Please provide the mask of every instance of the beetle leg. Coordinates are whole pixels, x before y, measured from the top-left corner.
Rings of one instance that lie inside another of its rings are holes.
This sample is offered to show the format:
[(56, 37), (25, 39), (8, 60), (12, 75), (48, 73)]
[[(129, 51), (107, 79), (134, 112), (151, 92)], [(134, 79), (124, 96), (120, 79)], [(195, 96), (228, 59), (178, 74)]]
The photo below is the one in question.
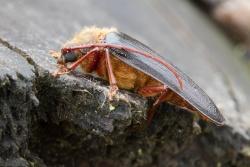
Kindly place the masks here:
[(53, 77), (54, 75), (55, 77), (61, 75), (66, 74), (73, 70), (79, 65), (90, 55), (95, 52), (101, 50), (98, 48), (98, 47), (91, 50), (86, 54), (72, 64), (71, 63), (70, 67), (66, 67), (66, 65), (62, 65), (58, 68), (60, 69), (56, 71), (53, 73)]
[(52, 74), (54, 77), (58, 77), (58, 76), (66, 74), (70, 72), (65, 65), (60, 65), (58, 69)]
[(165, 101), (165, 97), (166, 98), (168, 93), (168, 89), (165, 89), (165, 91), (164, 89), (160, 95), (153, 104), (153, 105), (149, 110), (147, 114), (147, 121), (148, 125), (150, 124), (155, 113), (157, 108), (158, 108), (161, 103)]
[(112, 98), (116, 93), (118, 89), (117, 82), (116, 80), (113, 72), (111, 63), (110, 58), (109, 50), (106, 47), (105, 52), (105, 56), (106, 66), (108, 74), (109, 81), (110, 85), (109, 98), (111, 101), (112, 99)]
[(137, 92), (144, 97), (151, 97), (156, 96), (163, 92), (163, 91), (167, 89), (167, 86), (165, 85), (162, 85), (158, 86), (148, 86), (140, 88)]
[[(145, 97), (155, 96), (159, 94), (160, 94), (160, 95), (153, 104), (153, 106), (157, 106), (165, 100), (167, 94), (168, 88), (166, 85), (163, 85), (159, 86), (150, 86), (141, 88), (138, 92), (138, 93), (144, 96)], [(145, 93), (143, 94), (140, 93)]]
[(138, 90), (138, 93), (145, 97), (149, 97), (158, 95), (159, 93), (160, 95), (153, 104), (151, 108), (148, 110), (147, 115), (147, 121), (149, 125), (151, 121), (156, 111), (156, 110), (161, 103), (164, 102), (168, 92), (168, 89), (166, 85), (163, 85), (159, 86), (150, 86), (144, 87)]
[(100, 50), (101, 49), (97, 47), (93, 49), (88, 52), (86, 53), (88, 54), (86, 54), (72, 64), (70, 66), (68, 69), (70, 71), (74, 70), (77, 66), (78, 66), (90, 55), (95, 52)]

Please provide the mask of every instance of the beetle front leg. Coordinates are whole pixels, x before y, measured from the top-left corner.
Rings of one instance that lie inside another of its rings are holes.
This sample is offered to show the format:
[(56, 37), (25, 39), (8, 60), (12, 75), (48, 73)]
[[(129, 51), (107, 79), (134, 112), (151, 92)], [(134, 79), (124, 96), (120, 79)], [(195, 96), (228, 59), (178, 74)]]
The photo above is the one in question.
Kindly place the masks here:
[(55, 72), (54, 71), (53, 76), (58, 76), (69, 73), (70, 72), (76, 69), (87, 57), (95, 52), (101, 50), (97, 47), (91, 50), (86, 54), (72, 64), (71, 63), (70, 67), (67, 67), (66, 64), (60, 65), (59, 69)]
[(112, 100), (112, 98), (116, 93), (118, 90), (117, 82), (115, 77), (113, 71), (110, 58), (109, 50), (106, 47), (105, 52), (105, 56), (106, 66), (108, 74), (109, 81), (110, 85), (109, 95), (109, 99)]
[(54, 72), (53, 72), (52, 76), (57, 77), (61, 75), (62, 75), (66, 74), (70, 72), (68, 69), (65, 65), (59, 65), (59, 68)]
[(80, 65), (87, 57), (95, 52), (99, 51), (101, 49), (97, 47), (91, 50), (86, 54), (72, 64), (70, 66), (68, 69), (70, 71), (72, 71), (76, 69), (76, 67)]

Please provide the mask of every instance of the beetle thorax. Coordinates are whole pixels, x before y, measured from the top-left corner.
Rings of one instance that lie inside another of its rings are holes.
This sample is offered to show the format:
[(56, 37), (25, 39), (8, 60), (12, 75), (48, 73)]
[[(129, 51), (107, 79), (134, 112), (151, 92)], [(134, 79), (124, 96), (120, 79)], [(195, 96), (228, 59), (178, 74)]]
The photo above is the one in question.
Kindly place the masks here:
[(64, 44), (64, 48), (66, 45), (67, 47), (72, 46), (88, 44), (103, 43), (105, 36), (108, 33), (118, 31), (114, 28), (99, 28), (92, 26), (94, 27), (87, 27), (85, 28), (77, 34), (69, 41), (68, 41)]

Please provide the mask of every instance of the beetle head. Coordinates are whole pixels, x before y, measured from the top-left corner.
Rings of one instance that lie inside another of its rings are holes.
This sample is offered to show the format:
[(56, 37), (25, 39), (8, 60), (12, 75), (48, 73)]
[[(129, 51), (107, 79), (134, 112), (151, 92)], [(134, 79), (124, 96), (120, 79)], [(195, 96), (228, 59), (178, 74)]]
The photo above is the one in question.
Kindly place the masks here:
[(78, 58), (78, 56), (76, 52), (75, 51), (71, 51), (67, 50), (68, 51), (63, 51), (61, 52), (61, 56), (57, 59), (57, 63), (60, 64), (64, 65), (65, 64), (69, 63), (70, 62), (75, 62)]

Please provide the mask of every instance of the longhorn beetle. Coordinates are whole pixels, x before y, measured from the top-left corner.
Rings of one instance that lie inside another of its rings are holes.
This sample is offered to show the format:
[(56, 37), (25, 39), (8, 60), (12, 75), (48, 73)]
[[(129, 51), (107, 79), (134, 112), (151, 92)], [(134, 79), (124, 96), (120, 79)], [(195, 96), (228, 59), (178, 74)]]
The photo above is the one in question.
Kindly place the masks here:
[(151, 108), (148, 112), (147, 121), (150, 122), (159, 104), (163, 102), (167, 102), (197, 113), (203, 118), (218, 125), (224, 125), (224, 118), (214, 103), (202, 89), (185, 74), (175, 66), (169, 62), (165, 60), (158, 54), (147, 46), (127, 35), (118, 31), (114, 28), (103, 28), (89, 27), (85, 28), (71, 40), (67, 42), (61, 50), (61, 53), (55, 52), (52, 53), (57, 59), (59, 67), (57, 71), (55, 71), (54, 76), (60, 76), (73, 70), (80, 65), (83, 71), (90, 73), (94, 72), (100, 77), (110, 82), (109, 99), (111, 100), (119, 88), (128, 90), (132, 90), (145, 97), (157, 97)]

